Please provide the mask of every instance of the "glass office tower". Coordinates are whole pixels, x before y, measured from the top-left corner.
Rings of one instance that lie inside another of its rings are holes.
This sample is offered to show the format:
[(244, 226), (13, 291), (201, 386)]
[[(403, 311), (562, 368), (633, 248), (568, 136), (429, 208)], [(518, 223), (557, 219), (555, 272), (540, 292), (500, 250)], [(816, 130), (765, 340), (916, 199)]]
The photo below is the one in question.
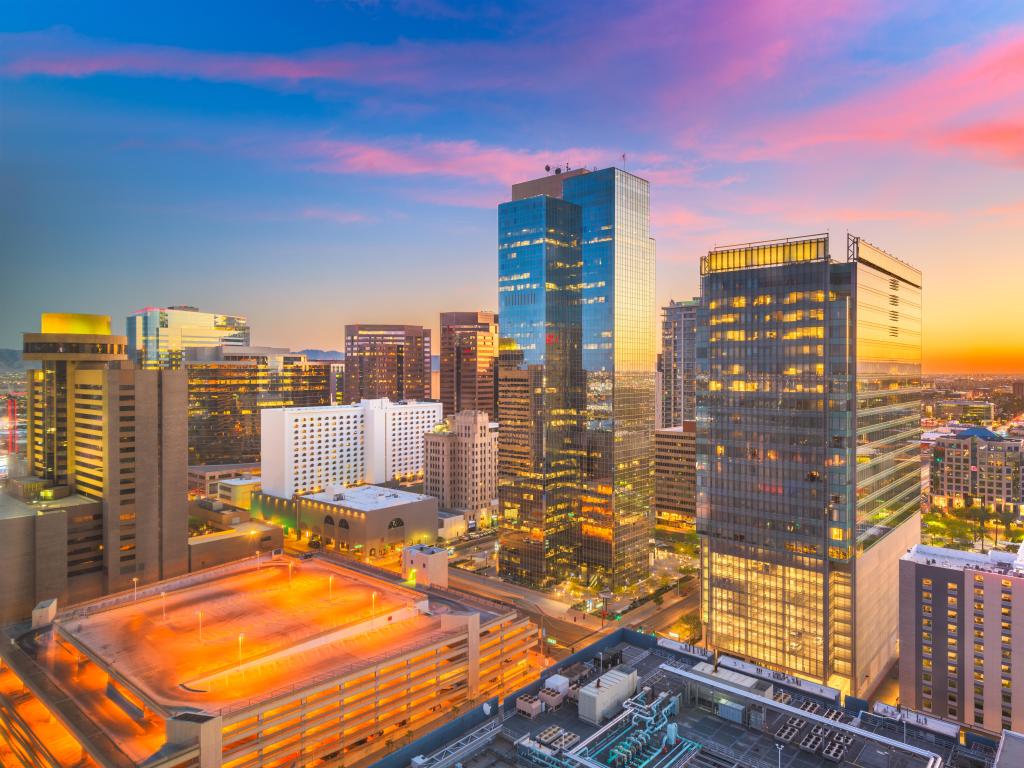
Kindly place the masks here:
[(500, 543), (499, 572), (503, 577), (544, 588), (569, 576), (575, 568), (578, 525), (578, 493), (580, 473), (578, 444), (583, 397), (581, 359), (580, 250), (581, 208), (554, 197), (540, 195), (499, 205), (499, 308), (502, 336), (498, 386)]
[(857, 238), (849, 237), (846, 261), (832, 260), (827, 235), (715, 249), (702, 260), (702, 298), (698, 322), (697, 465), (697, 528), (702, 537), (702, 611), (708, 645), (772, 668), (822, 681), (858, 696), (872, 690), (896, 657), (897, 612), (892, 594), (901, 554), (920, 539), (921, 272)]
[(648, 547), (652, 528), (654, 403), (656, 356), (652, 331), (655, 323), (654, 286), (654, 242), (650, 235), (649, 182), (615, 167), (566, 178), (562, 197), (582, 208), (582, 290), (583, 362), (586, 386), (586, 411), (583, 438), (583, 487), (581, 491), (581, 575), (588, 581), (614, 586), (646, 578), (649, 573)]
[[(542, 365), (542, 385), (551, 405), (539, 410), (536, 430), (556, 430), (558, 439), (541, 441), (550, 473), (555, 455), (562, 470), (557, 484), (573, 498), (532, 520), (532, 537), (547, 541), (549, 529), (568, 539), (543, 558), (560, 566), (533, 573), (538, 557), (526, 564), (524, 544), (508, 532), (502, 540), (504, 575), (541, 585), (572, 574), (595, 586), (617, 586), (647, 577), (653, 483), (654, 377), (654, 244), (649, 231), (649, 182), (615, 167), (593, 172), (578, 170), (555, 179), (556, 175), (514, 186), (514, 201), (499, 206), (499, 296), (504, 360), (511, 345), (523, 353), (519, 369)], [(512, 477), (498, 490), (507, 532), (524, 519), (522, 493), (512, 502), (510, 492), (523, 479)], [(551, 494), (536, 487), (523, 493), (541, 507), (550, 503)], [(499, 441), (499, 460), (508, 449), (508, 441)], [(578, 275), (561, 262), (571, 257)], [(499, 391), (499, 422), (503, 412)], [(570, 521), (562, 525), (563, 509)]]
[(180, 369), (190, 349), (212, 348), (224, 345), (248, 346), (250, 341), (250, 330), (245, 317), (202, 312), (194, 307), (184, 306), (174, 306), (166, 308), (148, 308), (129, 315), (126, 321), (129, 357), (142, 369)]

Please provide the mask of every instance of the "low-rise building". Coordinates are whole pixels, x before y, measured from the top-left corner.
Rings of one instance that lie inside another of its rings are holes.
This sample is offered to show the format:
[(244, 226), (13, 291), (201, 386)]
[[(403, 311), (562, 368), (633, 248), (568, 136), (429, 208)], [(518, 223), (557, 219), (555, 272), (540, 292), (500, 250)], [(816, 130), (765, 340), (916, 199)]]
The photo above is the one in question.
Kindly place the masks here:
[(249, 510), (251, 505), (251, 497), (253, 493), (261, 491), (261, 477), (241, 476), (220, 481), (218, 485), (217, 499), (224, 504), (238, 509)]
[(283, 548), (283, 530), (278, 526), (258, 521), (246, 521), (228, 529), (209, 533), (189, 538), (189, 571), (193, 572), (268, 552)]
[(260, 463), (251, 463), (197, 465), (188, 467), (188, 492), (190, 497), (217, 496), (220, 481), (245, 475), (252, 476), (260, 474)]
[(345, 568), (321, 558), (263, 557), (228, 564), (59, 611), (41, 611), (35, 628), (28, 621), (3, 627), (0, 642), (0, 743), (12, 746), (2, 763), (47, 768), (80, 766), (172, 768), (368, 765), (404, 740), (421, 737), (460, 710), (520, 688), (531, 675), (528, 653), (537, 645), (537, 629), (513, 610), (473, 597), (403, 585)]
[(1020, 513), (1024, 495), (1024, 440), (1017, 438), (1005, 438), (983, 427), (971, 427), (936, 437), (932, 443), (929, 473), (929, 489), (932, 506), (940, 509), (961, 507), (967, 505), (985, 506), (998, 513), (1006, 510)]
[(1024, 556), (994, 550), (984, 554), (917, 545), (901, 559), (899, 583), (899, 667), (900, 699), (903, 706), (960, 722), (970, 727), (997, 733), (1005, 729), (1024, 729), (1024, 671), (1012, 661), (1024, 657)]
[(991, 424), (995, 419), (995, 404), (987, 401), (964, 399), (938, 401), (935, 405), (934, 412), (937, 419), (944, 420), (953, 420), (964, 423), (983, 424)]
[(403, 549), (402, 556), (402, 576), (405, 581), (424, 586), (434, 586), (442, 588), (448, 588), (448, 566), (449, 554), (446, 548), (424, 545), (413, 545)]

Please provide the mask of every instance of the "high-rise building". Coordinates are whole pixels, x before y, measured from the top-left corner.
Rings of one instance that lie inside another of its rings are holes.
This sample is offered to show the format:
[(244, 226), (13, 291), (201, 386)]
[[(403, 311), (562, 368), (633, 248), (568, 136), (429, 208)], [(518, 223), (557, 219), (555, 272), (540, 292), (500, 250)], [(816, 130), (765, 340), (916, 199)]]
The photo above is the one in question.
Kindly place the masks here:
[(655, 522), (657, 527), (666, 531), (690, 531), (694, 529), (696, 510), (695, 460), (696, 452), (696, 426), (694, 421), (686, 421), (680, 426), (655, 430), (655, 487), (654, 500)]
[(174, 306), (165, 308), (147, 308), (129, 315), (126, 322), (128, 356), (141, 369), (178, 369), (183, 365), (190, 349), (225, 346), (248, 346), (250, 341), (250, 330), (245, 317), (202, 312), (195, 307), (183, 306)]
[(392, 402), (384, 398), (342, 406), (336, 405), (318, 407), (265, 409), (261, 412), (262, 484), (264, 493), (282, 498), (322, 491), (338, 486), (422, 479), (424, 462), (424, 435), (442, 422), (442, 408), (439, 402)]
[(1012, 394), (1014, 398), (1019, 399), (1024, 399), (1024, 381), (1015, 381), (1012, 385)]
[(440, 353), (440, 397), (446, 416), (462, 411), (470, 410), (483, 411), (490, 417), (496, 417), (496, 375), (499, 345), (498, 318), (494, 312), (445, 312), (440, 315), (441, 346)]
[(937, 437), (932, 444), (929, 473), (929, 493), (932, 506), (937, 509), (958, 508), (966, 504), (986, 507), (997, 513), (1021, 513), (1024, 500), (1024, 440), (1017, 438), (1006, 438), (981, 427), (973, 427)]
[(696, 337), (698, 298), (687, 301), (672, 301), (662, 311), (661, 389), (660, 428), (679, 427), (683, 422), (695, 420), (696, 406)]
[(238, 346), (222, 346), (190, 350), (184, 366), (187, 372), (189, 397), (188, 410), (189, 465), (256, 463), (260, 461), (260, 412), (267, 408), (323, 406), (330, 404), (330, 366), (320, 363), (309, 363), (304, 354), (277, 348)]
[[(651, 332), (654, 322), (654, 244), (649, 232), (649, 189), (646, 181), (615, 167), (599, 171), (558, 174), (514, 186), (512, 201), (499, 205), (499, 295), (503, 360), (520, 359), (512, 364), (522, 375), (499, 373), (499, 380), (518, 393), (517, 403), (508, 405), (514, 426), (505, 427), (502, 401), (506, 396), (499, 386), (499, 420), (501, 428), (522, 432), (515, 440), (516, 459), (501, 459), (499, 494), (503, 529), (499, 566), (502, 575), (543, 586), (571, 575), (613, 587), (646, 577), (652, 501), (655, 355)], [(533, 466), (511, 471), (511, 464), (525, 457)], [(499, 441), (499, 451), (513, 447), (512, 437)], [(535, 408), (530, 414), (522, 410), (531, 399)]]
[(1007, 729), (1024, 730), (1024, 671), (1012, 661), (1024, 655), (1024, 556), (992, 550), (985, 554), (918, 545), (902, 557), (899, 565), (900, 647), (899, 678), (900, 701), (904, 706), (997, 734)]
[(109, 316), (43, 314), (41, 332), (24, 334), (24, 359), (41, 362), (41, 368), (28, 372), (28, 440), (25, 472), (13, 473), (6, 494), (0, 501), (3, 530), (0, 536), (9, 567), (0, 578), (5, 616), (22, 615), (44, 598), (79, 601), (187, 571), (186, 446), (186, 379), (181, 371), (138, 370), (126, 362), (125, 337), (111, 334)]
[(710, 646), (785, 672), (820, 680), (858, 696), (872, 690), (896, 656), (897, 612), (888, 587), (896, 582), (899, 557), (920, 537), (921, 272), (856, 237), (848, 237), (846, 260), (832, 259), (827, 234), (715, 249), (701, 261), (702, 291), (698, 328), (697, 463), (697, 527), (702, 539), (702, 613)]
[(395, 401), (428, 399), (430, 395), (431, 373), (431, 331), (420, 326), (402, 325), (373, 325), (361, 324), (345, 326), (344, 403), (353, 403), (365, 399), (387, 398)]
[(438, 499), (441, 509), (463, 513), (468, 531), (490, 524), (495, 512), (497, 496), (497, 453), (498, 437), (497, 424), (491, 421), (485, 411), (461, 411), (446, 418), (444, 423), (425, 435), (424, 492)]

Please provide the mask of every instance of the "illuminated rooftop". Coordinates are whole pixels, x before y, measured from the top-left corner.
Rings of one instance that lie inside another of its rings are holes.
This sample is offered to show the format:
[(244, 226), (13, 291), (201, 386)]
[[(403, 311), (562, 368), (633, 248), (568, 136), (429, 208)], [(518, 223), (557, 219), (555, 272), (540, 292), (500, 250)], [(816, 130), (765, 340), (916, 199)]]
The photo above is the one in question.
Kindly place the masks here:
[(359, 511), (368, 512), (425, 500), (431, 497), (402, 490), (370, 485), (362, 485), (342, 488), (307, 495), (302, 498), (318, 502), (340, 506)]
[[(22, 634), (18, 644), (32, 659), (36, 674), (42, 674), (127, 756), (140, 762), (160, 748), (165, 738), (164, 719), (184, 713), (224, 714), (253, 707), (273, 699), (391, 659), (459, 632), (442, 626), (444, 614), (480, 610), (482, 624), (497, 615), (472, 605), (367, 576), (320, 559), (281, 558), (257, 564), (249, 560), (171, 580), (139, 591), (136, 600), (132, 591), (80, 606), (59, 614), (52, 628)], [(142, 717), (126, 718), (125, 709), (141, 711)], [(118, 686), (114, 698), (107, 687), (108, 677)]]

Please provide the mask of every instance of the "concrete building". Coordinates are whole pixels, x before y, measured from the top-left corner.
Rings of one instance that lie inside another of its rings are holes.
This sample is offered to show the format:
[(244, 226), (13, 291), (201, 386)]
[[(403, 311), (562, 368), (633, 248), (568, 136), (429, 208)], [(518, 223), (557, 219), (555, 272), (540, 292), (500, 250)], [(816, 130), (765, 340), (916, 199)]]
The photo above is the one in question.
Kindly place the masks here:
[(995, 421), (995, 403), (978, 400), (961, 399), (940, 401), (935, 404), (934, 409), (936, 419), (948, 421), (956, 421), (967, 424), (989, 425)]
[(480, 311), (476, 312), (445, 312), (440, 314), (440, 396), (446, 416), (468, 410), (482, 411), (496, 419), (497, 382), (496, 377), (499, 346), (498, 316), (492, 312)]
[(245, 476), (240, 476), (219, 481), (216, 498), (224, 504), (238, 509), (249, 510), (251, 505), (251, 495), (262, 490), (262, 481), (261, 477)]
[(262, 479), (264, 493), (284, 498), (315, 492), (337, 485), (411, 481), (422, 477), (424, 469), (424, 435), (442, 421), (442, 405), (437, 402), (393, 402), (384, 398), (343, 406), (267, 409), (262, 412)]
[(960, 722), (972, 728), (998, 733), (1005, 729), (1024, 729), (1024, 671), (1012, 659), (1024, 659), (1024, 556), (992, 550), (984, 554), (917, 545), (901, 559), (899, 575), (900, 700), (903, 706)]
[(448, 566), (449, 554), (446, 548), (423, 545), (412, 545), (404, 548), (402, 552), (402, 579), (423, 586), (435, 586), (447, 590), (448, 582)]
[(252, 558), (71, 608), (34, 628), (27, 622), (5, 627), (0, 638), (0, 741), (11, 746), (2, 762), (33, 767), (174, 768), (369, 765), (403, 741), (428, 733), (457, 712), (521, 687), (532, 671), (526, 656), (537, 645), (537, 628), (511, 610), (479, 599), (425, 587), (410, 587), (341, 567), (317, 556), (308, 560), (263, 557), (259, 565)]
[(820, 681), (858, 696), (868, 696), (896, 659), (897, 607), (886, 588), (897, 581), (899, 557), (920, 540), (921, 470), (921, 272), (855, 236), (846, 237), (840, 258), (833, 258), (827, 234), (717, 248), (702, 259), (697, 353), (700, 372), (697, 399), (697, 527), (702, 543), (702, 614), (708, 646), (785, 672)]
[(189, 571), (194, 572), (257, 556), (258, 553), (261, 560), (276, 550), (282, 550), (284, 537), (282, 527), (260, 521), (246, 520), (223, 530), (190, 537), (188, 541), (189, 563)]
[(189, 497), (208, 496), (217, 496), (220, 481), (227, 479), (244, 476), (260, 475), (260, 466), (259, 462), (222, 465), (190, 465), (187, 471)]
[(996, 513), (1009, 512), (1020, 514), (1024, 500), (1024, 440), (1017, 438), (1008, 439), (981, 427), (972, 427), (945, 434), (936, 435), (930, 448), (929, 489), (932, 505), (938, 509), (959, 508), (966, 504), (986, 507)]
[(686, 421), (681, 426), (655, 430), (655, 497), (654, 506), (656, 526), (662, 530), (677, 532), (694, 530), (696, 511), (696, 426), (694, 421)]
[(425, 435), (424, 480), (424, 493), (438, 499), (441, 509), (463, 513), (469, 531), (490, 525), (497, 507), (497, 468), (498, 424), (490, 421), (487, 412), (477, 410), (460, 412), (447, 418), (444, 423)]
[(431, 330), (420, 326), (404, 325), (378, 325), (359, 324), (345, 326), (344, 403), (356, 403), (364, 399), (388, 398), (394, 401), (430, 399), (431, 394), (431, 371), (432, 367)]
[(663, 428), (680, 426), (684, 421), (694, 421), (696, 417), (696, 343), (697, 313), (699, 298), (686, 301), (673, 301), (662, 309), (662, 329), (660, 363), (661, 382), (660, 387), (660, 404), (658, 425)]
[(280, 348), (227, 345), (188, 350), (184, 365), (188, 378), (189, 405), (188, 410), (189, 464), (198, 465), (251, 463), (260, 461), (260, 413), (267, 408), (324, 406), (332, 404), (329, 366), (309, 363), (305, 355)]
[(28, 374), (28, 441), (25, 472), (8, 480), (7, 494), (0, 497), (0, 541), (8, 566), (0, 570), (0, 617), (9, 620), (28, 615), (37, 602), (49, 598), (75, 602), (183, 573), (187, 570), (187, 533), (185, 419), (186, 388), (184, 374), (178, 371), (144, 370), (127, 367), (124, 337), (111, 335), (108, 316), (45, 314), (40, 333), (25, 333), (24, 358), (42, 365)]
[(173, 306), (165, 308), (150, 307), (128, 315), (126, 322), (127, 348), (130, 359), (139, 367), (145, 369), (179, 369), (184, 363), (190, 350), (223, 346), (248, 346), (250, 341), (250, 331), (246, 317), (204, 312), (189, 306)]

